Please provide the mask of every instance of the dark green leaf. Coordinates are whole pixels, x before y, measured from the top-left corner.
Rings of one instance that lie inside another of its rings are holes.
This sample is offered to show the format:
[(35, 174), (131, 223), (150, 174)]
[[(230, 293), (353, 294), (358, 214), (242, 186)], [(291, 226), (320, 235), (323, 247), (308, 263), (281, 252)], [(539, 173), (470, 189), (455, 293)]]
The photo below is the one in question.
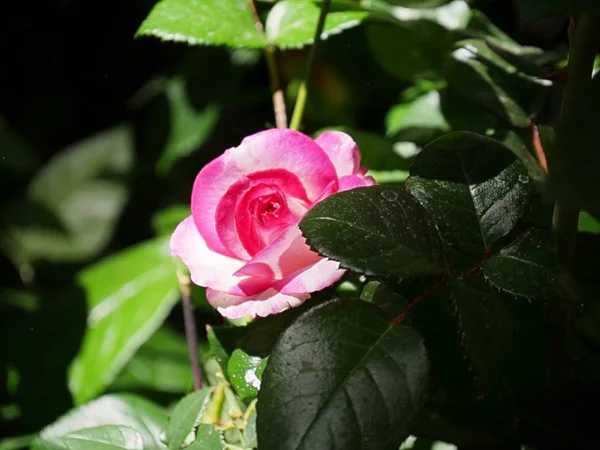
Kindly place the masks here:
[(227, 370), (231, 383), (239, 397), (243, 400), (255, 398), (260, 388), (262, 374), (267, 360), (261, 358), (249, 355), (242, 350), (236, 349), (232, 354), (228, 364)]
[(207, 387), (190, 394), (183, 398), (175, 407), (170, 415), (169, 424), (166, 431), (168, 447), (169, 450), (179, 450), (183, 447), (187, 437), (197, 427), (211, 397), (213, 391), (213, 387)]
[(431, 214), (440, 230), (448, 241), (459, 249), (473, 254), (483, 254), (488, 251), (493, 243), (510, 232), (526, 211), (532, 183), (523, 164), (504, 146), (496, 140), (467, 132), (456, 132), (444, 136), (430, 143), (415, 159), (411, 168), (411, 176), (407, 181), (408, 188), (411, 192)]
[(31, 261), (39, 259), (50, 259), (56, 261), (73, 261), (89, 258), (106, 246), (128, 197), (128, 191), (121, 178), (128, 174), (133, 166), (133, 143), (131, 131), (127, 126), (119, 126), (82, 141), (60, 153), (45, 166), (32, 181), (25, 198), (3, 207), (2, 221), (8, 224), (8, 251), (17, 261)]
[(559, 268), (552, 237), (548, 232), (537, 230), (531, 230), (522, 235), (517, 241), (501, 250), (497, 255), (484, 262), (483, 267), (485, 278), (498, 288), (513, 294), (533, 298), (545, 298), (557, 292), (560, 280), (559, 275)]
[(161, 0), (153, 9), (137, 31), (137, 36), (154, 36), (166, 41), (184, 42), (191, 45), (226, 45), (237, 48), (264, 48), (267, 44), (264, 34), (257, 29), (248, 4), (246, 0)]
[(227, 448), (220, 432), (212, 425), (204, 424), (200, 424), (196, 431), (196, 440), (185, 450), (224, 450)]
[(417, 277), (442, 273), (444, 269), (444, 259), (441, 243), (436, 230), (427, 213), (405, 189), (393, 186), (372, 186), (338, 193), (317, 204), (302, 220), (300, 226), (311, 247), (321, 254), (340, 262), (343, 267), (367, 274), (392, 275), (404, 277)]
[[(146, 400), (132, 395), (107, 395), (77, 408), (59, 418), (56, 422), (42, 430), (39, 438), (35, 440), (31, 450), (83, 449), (83, 448), (112, 450), (118, 448), (152, 450), (165, 449), (159, 437), (166, 426), (167, 419), (165, 413), (161, 408)], [(92, 445), (85, 447), (86, 443), (81, 443), (76, 446), (72, 446), (75, 439), (95, 440), (100, 441), (110, 439), (115, 446), (108, 446)], [(119, 446), (118, 442), (137, 443), (140, 436), (142, 446)]]
[(471, 39), (459, 42), (446, 60), (444, 71), (449, 83), (465, 98), (482, 106), (509, 124), (516, 127), (526, 127), (530, 125), (530, 118), (538, 112), (541, 107), (550, 83), (521, 72), (510, 62), (504, 59), (490, 48), (488, 44), (481, 40)]
[(175, 77), (168, 80), (165, 90), (170, 112), (169, 117), (170, 127), (168, 136), (161, 156), (157, 164), (157, 172), (163, 175), (168, 172), (174, 163), (178, 160), (189, 155), (200, 148), (205, 141), (209, 138), (217, 123), (220, 113), (220, 107), (216, 104), (208, 104), (200, 110), (196, 110), (187, 97), (185, 81), (182, 77)]
[(92, 398), (103, 390), (112, 381), (143, 343), (156, 331), (179, 298), (178, 287), (174, 264), (168, 252), (166, 239), (162, 238), (139, 245), (101, 261), (80, 273), (79, 281), (86, 292), (89, 311), (88, 326), (81, 349), (71, 368), (69, 380), (69, 387), (76, 401), (80, 403)]
[[(319, 6), (310, 1), (302, 0), (283, 0), (276, 3), (269, 13), (264, 27), (268, 42), (281, 48), (300, 48), (313, 42), (314, 37), (320, 12)], [(321, 39), (326, 39), (331, 35), (340, 33), (344, 30), (358, 25), (369, 15), (365, 11), (352, 11), (340, 12), (332, 11), (327, 15)]]
[(513, 339), (513, 333), (511, 319), (501, 299), (495, 291), (480, 278), (468, 277), (463, 280), (455, 280), (452, 284), (453, 300), (467, 357), (473, 366), (482, 393), (489, 392), (500, 380), (502, 365), (505, 361)]
[(373, 304), (345, 299), (325, 303), (314, 308), (298, 318), (283, 334), (275, 346), (264, 373), (257, 408), (258, 440), (260, 447), (297, 450), (318, 448), (343, 450), (397, 448), (408, 435), (410, 426), (423, 401), (428, 374), (428, 362), (423, 342), (416, 330), (402, 326), (392, 326)]

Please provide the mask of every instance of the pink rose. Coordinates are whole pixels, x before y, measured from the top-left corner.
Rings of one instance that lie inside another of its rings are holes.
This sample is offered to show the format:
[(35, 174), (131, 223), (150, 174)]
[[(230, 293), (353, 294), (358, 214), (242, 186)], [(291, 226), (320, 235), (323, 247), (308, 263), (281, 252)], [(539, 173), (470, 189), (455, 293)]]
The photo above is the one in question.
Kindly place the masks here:
[(224, 317), (267, 316), (301, 304), (314, 292), (330, 286), (343, 275), (338, 262), (327, 259), (310, 250), (298, 226), (299, 221), (317, 202), (339, 191), (376, 184), (372, 177), (365, 176), (366, 169), (360, 167), (360, 152), (355, 142), (344, 132), (327, 131), (314, 140), (301, 133), (287, 129), (270, 129), (245, 138), (239, 146), (228, 150), (203, 168), (194, 182), (191, 203), (192, 215), (179, 224), (170, 241), (171, 254), (182, 259), (189, 269), (193, 283), (207, 287), (207, 299)]

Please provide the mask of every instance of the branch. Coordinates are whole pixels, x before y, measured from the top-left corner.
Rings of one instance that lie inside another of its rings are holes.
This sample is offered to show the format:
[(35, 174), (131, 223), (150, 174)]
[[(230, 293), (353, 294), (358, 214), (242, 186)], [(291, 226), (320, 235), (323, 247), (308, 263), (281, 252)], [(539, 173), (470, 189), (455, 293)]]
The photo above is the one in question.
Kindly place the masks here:
[(203, 384), (198, 352), (197, 329), (193, 309), (191, 291), (191, 281), (189, 276), (178, 266), (177, 273), (183, 306), (185, 332), (188, 348), (189, 358), (193, 376), (194, 391), (201, 389)]
[[(264, 50), (264, 54), (269, 74), (275, 120), (277, 128), (287, 128), (287, 116), (284, 95), (280, 85), (279, 77), (277, 67), (275, 60), (275, 47), (271, 45)], [(258, 14), (254, 0), (247, 0), (250, 9), (254, 18), (256, 29), (260, 32), (264, 32), (264, 26)]]

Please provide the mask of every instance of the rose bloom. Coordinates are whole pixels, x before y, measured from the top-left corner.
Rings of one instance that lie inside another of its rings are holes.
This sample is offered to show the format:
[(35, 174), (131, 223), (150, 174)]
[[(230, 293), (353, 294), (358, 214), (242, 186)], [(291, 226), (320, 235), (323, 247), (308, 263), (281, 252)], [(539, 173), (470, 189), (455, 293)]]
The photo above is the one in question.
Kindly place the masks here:
[(192, 215), (179, 224), (170, 241), (171, 254), (182, 259), (190, 271), (193, 283), (206, 287), (207, 300), (224, 316), (231, 319), (249, 316), (265, 316), (298, 306), (310, 297), (310, 293), (326, 288), (340, 279), (344, 272), (338, 262), (322, 257), (310, 250), (298, 226), (300, 220), (316, 203), (337, 192), (375, 184), (374, 178), (365, 175), (366, 169), (360, 167), (360, 152), (352, 138), (343, 132), (328, 131), (313, 139), (299, 132), (287, 129), (270, 129), (245, 138), (240, 146), (230, 149), (204, 167), (197, 176), (193, 188), (191, 202)]

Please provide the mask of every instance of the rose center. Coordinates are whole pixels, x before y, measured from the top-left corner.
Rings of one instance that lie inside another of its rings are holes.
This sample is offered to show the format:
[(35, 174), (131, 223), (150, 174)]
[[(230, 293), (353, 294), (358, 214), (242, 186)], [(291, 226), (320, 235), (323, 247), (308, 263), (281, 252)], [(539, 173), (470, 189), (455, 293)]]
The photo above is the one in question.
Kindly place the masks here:
[(286, 202), (284, 196), (279, 192), (274, 192), (270, 194), (257, 197), (252, 203), (250, 207), (250, 211), (254, 219), (259, 222), (261, 226), (268, 228), (279, 225), (281, 221), (286, 221), (288, 212)]

